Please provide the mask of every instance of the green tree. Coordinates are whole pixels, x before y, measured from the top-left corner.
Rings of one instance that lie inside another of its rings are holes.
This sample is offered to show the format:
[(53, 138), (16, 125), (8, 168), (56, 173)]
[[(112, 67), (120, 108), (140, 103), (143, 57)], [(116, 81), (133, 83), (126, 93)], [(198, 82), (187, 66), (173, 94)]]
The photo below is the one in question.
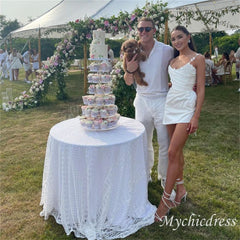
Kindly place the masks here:
[(218, 46), (219, 53), (222, 54), (223, 52), (227, 52), (229, 54), (231, 50), (234, 50), (236, 52), (239, 46), (238, 45), (238, 40), (240, 37), (240, 33), (237, 33), (229, 36), (217, 37), (214, 40), (213, 38), (214, 45)]
[(0, 38), (2, 38), (2, 39), (6, 37), (9, 33), (21, 27), (21, 25), (16, 18), (14, 21), (8, 20), (6, 20), (6, 16), (2, 15), (0, 15)]
[[(203, 53), (207, 51), (209, 52), (209, 33), (207, 32), (202, 32), (204, 33), (193, 34), (193, 40), (195, 44), (197, 51), (198, 52), (203, 54)], [(211, 33), (212, 37), (213, 40), (218, 37), (226, 36), (227, 34), (223, 31), (219, 31), (221, 32), (213, 32)], [(214, 44), (211, 46), (214, 47), (216, 45), (213, 41)], [(212, 50), (213, 52), (213, 49)]]

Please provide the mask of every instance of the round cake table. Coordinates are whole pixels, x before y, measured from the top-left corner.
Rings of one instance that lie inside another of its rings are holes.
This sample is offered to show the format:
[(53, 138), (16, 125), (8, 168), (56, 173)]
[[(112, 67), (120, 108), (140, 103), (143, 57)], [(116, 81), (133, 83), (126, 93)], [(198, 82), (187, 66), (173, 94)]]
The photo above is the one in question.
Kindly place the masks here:
[(74, 231), (75, 237), (85, 238), (92, 240), (123, 238), (137, 231), (137, 230), (154, 222), (154, 214), (157, 208), (149, 203), (147, 188), (148, 182), (146, 170), (146, 154), (147, 149), (145, 129), (141, 123), (133, 119), (121, 117), (118, 123), (118, 127), (112, 130), (98, 132), (85, 130), (80, 124), (79, 117), (61, 122), (52, 127), (48, 139), (44, 167), (42, 187), (41, 204), (43, 209), (40, 215), (47, 219), (51, 215), (55, 217), (57, 223), (62, 225), (67, 235)]

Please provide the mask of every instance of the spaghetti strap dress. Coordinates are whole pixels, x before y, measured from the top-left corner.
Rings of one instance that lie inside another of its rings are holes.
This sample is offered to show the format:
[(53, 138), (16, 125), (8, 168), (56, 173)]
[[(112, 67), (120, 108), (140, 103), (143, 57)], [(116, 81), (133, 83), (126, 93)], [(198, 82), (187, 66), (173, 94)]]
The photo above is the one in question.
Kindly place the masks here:
[(169, 91), (167, 95), (164, 112), (163, 123), (165, 125), (181, 123), (189, 123), (195, 111), (196, 103), (197, 96), (193, 88), (196, 82), (196, 68), (191, 64), (199, 54), (196, 54), (188, 63), (177, 69), (173, 68), (169, 64), (168, 71), (170, 76), (170, 80), (172, 84), (172, 86)]

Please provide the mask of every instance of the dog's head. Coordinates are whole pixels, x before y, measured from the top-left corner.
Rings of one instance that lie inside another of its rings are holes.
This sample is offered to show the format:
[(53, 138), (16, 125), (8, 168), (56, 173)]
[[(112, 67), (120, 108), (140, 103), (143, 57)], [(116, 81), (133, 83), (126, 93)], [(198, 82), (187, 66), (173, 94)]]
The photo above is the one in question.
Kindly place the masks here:
[(121, 52), (123, 52), (125, 54), (129, 54), (134, 55), (140, 52), (139, 46), (137, 41), (133, 39), (131, 39), (126, 41), (122, 44), (121, 48)]

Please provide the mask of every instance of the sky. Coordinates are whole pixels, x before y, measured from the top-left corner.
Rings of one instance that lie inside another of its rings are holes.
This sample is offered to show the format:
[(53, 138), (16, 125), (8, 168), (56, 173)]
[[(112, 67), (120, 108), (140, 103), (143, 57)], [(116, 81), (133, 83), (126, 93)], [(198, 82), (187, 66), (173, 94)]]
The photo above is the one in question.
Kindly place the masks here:
[(29, 18), (33, 20), (34, 19), (40, 16), (52, 8), (60, 2), (63, 0), (0, 0), (0, 15), (2, 15), (6, 16), (6, 20), (13, 20), (17, 19), (20, 23), (24, 25), (28, 23), (29, 22)]

